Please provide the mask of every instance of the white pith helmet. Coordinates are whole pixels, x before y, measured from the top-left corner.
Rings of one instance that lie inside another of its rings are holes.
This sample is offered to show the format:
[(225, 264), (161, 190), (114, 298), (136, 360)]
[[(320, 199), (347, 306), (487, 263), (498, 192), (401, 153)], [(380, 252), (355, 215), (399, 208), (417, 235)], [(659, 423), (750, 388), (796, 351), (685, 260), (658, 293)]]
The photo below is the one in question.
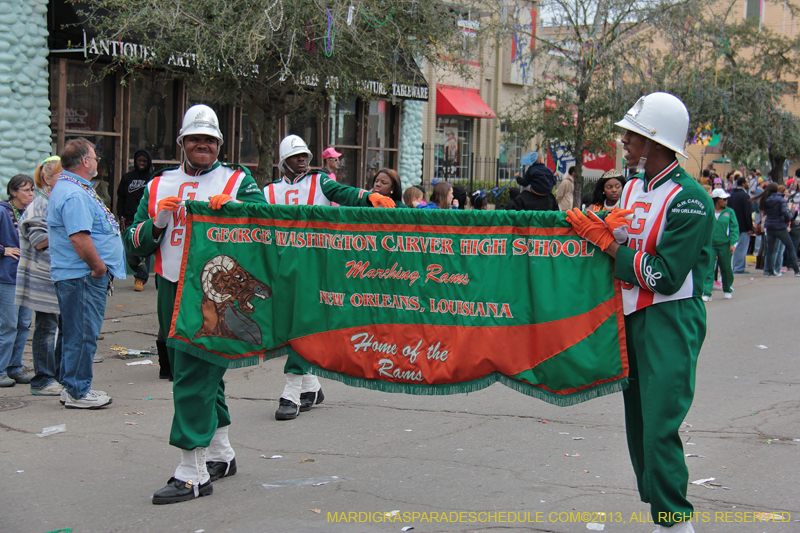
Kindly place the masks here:
[(308, 154), (308, 159), (307, 164), (310, 164), (313, 156), (305, 143), (301, 137), (292, 134), (285, 137), (281, 142), (279, 148), (279, 162), (278, 167), (281, 172), (285, 172), (284, 163), (287, 158), (302, 153)]
[(223, 145), (223, 136), (219, 126), (218, 118), (215, 112), (209, 107), (203, 104), (198, 104), (189, 108), (186, 112), (183, 119), (182, 127), (176, 140), (178, 144), (182, 145), (182, 140), (184, 136), (191, 135), (206, 135), (214, 137), (219, 140), (218, 146)]
[(661, 92), (657, 92), (641, 97), (626, 114), (624, 118), (614, 125), (632, 131), (652, 140), (674, 151), (683, 158), (687, 158), (684, 149), (690, 119), (688, 111), (682, 101), (672, 94)]

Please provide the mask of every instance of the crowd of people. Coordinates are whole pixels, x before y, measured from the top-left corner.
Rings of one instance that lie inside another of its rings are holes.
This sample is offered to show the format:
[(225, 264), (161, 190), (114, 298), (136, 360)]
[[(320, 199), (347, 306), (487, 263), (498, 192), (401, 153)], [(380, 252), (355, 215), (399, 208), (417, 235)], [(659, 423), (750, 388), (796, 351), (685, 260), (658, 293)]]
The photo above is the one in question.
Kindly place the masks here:
[[(247, 168), (220, 162), (217, 157), (224, 139), (215, 112), (206, 105), (188, 108), (176, 141), (182, 153), (182, 165), (153, 173), (151, 156), (144, 150), (134, 153), (134, 168), (120, 181), (116, 218), (92, 186), (99, 160), (91, 143), (82, 137), (68, 141), (58, 156), (48, 158), (36, 169), (34, 178), (20, 174), (10, 179), (0, 216), (0, 388), (29, 383), (32, 394), (58, 396), (67, 409), (100, 409), (113, 403), (109, 395), (92, 387), (92, 367), (112, 279), (125, 277), (126, 262), (135, 274), (134, 290), (142, 291), (150, 276), (150, 257), (155, 258), (161, 377), (173, 379), (173, 419), (169, 442), (180, 450), (180, 462), (165, 486), (153, 495), (153, 504), (177, 503), (213, 493), (212, 482), (235, 474), (238, 468), (228, 432), (231, 419), (225, 399), (224, 367), (164, 344), (162, 332), (169, 330), (182, 271), (183, 240), (171, 238), (185, 230), (184, 199), (206, 199), (215, 211), (230, 203), (391, 208), (485, 210), (489, 204), (486, 191), (435, 181), (429, 198), (421, 185), (403, 189), (398, 172), (387, 167), (376, 171), (369, 191), (335, 182), (340, 154), (332, 147), (324, 150), (322, 170), (311, 169), (312, 153), (299, 135), (287, 135), (279, 145), (279, 178), (260, 190)], [(678, 165), (690, 121), (684, 104), (670, 93), (655, 93), (641, 98), (619, 123), (628, 174), (612, 169), (598, 180), (580, 208), (573, 208), (574, 166), (559, 183), (540, 153), (516, 180), (520, 187), (514, 190), (506, 210), (564, 211), (576, 233), (616, 259), (614, 275), (621, 282), (630, 372), (628, 389), (624, 393), (628, 446), (642, 500), (650, 504), (660, 531), (691, 533), (692, 506), (686, 498), (687, 472), (678, 430), (693, 400), (696, 361), (705, 336), (705, 301), (710, 301), (718, 272), (724, 297), (732, 297), (734, 274), (745, 271), (748, 247), (763, 258), (764, 277), (780, 276), (784, 264), (799, 276), (797, 249), (800, 238), (800, 173), (780, 187), (753, 169), (748, 176), (732, 171), (723, 182), (710, 168), (697, 181)], [(300, 357), (289, 355), (284, 368), (285, 383), (275, 415), (276, 420), (292, 420), (325, 400), (321, 384)], [(26, 373), (21, 360), (34, 310), (36, 314), (32, 346), (35, 374)]]

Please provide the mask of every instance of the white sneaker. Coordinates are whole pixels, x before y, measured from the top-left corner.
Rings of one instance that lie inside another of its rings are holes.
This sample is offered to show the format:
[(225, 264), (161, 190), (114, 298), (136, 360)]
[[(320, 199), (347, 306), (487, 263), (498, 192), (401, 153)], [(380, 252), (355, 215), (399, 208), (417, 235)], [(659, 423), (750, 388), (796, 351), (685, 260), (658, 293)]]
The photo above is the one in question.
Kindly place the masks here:
[(708, 302), (712, 301), (712, 297), (710, 296), (704, 295), (703, 294), (702, 299), (704, 302)]
[(112, 403), (112, 399), (110, 397), (99, 391), (90, 390), (90, 391), (80, 398), (76, 399), (67, 393), (67, 399), (65, 405), (66, 409), (99, 409)]
[(731, 299), (732, 297), (732, 293), (726, 293), (728, 292), (724, 293), (724, 298), (727, 299)]
[[(69, 395), (68, 394), (66, 387), (62, 387), (59, 400), (62, 405), (66, 405), (65, 404)], [(99, 390), (94, 390), (94, 392), (98, 394), (107, 396), (107, 392)]]
[(35, 389), (31, 388), (31, 394), (41, 396), (60, 396), (63, 390), (63, 386), (56, 381), (53, 381), (45, 387), (39, 389)]

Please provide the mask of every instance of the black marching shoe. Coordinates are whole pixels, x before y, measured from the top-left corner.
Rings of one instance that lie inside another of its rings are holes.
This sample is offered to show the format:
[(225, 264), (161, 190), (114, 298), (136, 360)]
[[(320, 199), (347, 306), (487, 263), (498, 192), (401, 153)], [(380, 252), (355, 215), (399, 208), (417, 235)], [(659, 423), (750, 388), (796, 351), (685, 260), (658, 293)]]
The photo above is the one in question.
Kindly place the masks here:
[(210, 483), (224, 477), (229, 477), (235, 475), (237, 472), (236, 458), (234, 457), (229, 463), (221, 461), (206, 462), (207, 470), (210, 476)]
[(213, 487), (210, 480), (204, 484), (197, 486), (191, 481), (182, 481), (173, 477), (170, 478), (165, 487), (155, 492), (152, 499), (152, 503), (157, 505), (177, 503), (213, 494)]
[(275, 415), (276, 420), (292, 420), (296, 418), (300, 410), (298, 405), (287, 399), (281, 397), (279, 401), (279, 407), (276, 412)]
[(309, 411), (313, 406), (313, 405), (322, 403), (324, 400), (324, 395), (321, 389), (315, 392), (309, 392), (301, 393), (300, 398), (300, 411), (302, 412)]

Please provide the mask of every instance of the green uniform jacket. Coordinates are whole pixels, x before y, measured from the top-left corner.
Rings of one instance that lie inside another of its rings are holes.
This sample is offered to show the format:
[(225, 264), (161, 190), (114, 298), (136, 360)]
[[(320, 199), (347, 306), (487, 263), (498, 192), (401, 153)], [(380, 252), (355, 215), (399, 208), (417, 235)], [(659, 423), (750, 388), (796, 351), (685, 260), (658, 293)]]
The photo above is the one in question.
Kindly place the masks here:
[(734, 246), (738, 242), (739, 234), (739, 227), (735, 213), (730, 207), (726, 207), (719, 215), (714, 222), (712, 237), (712, 246)]
[[(682, 287), (690, 273), (692, 274), (692, 297), (702, 297), (703, 282), (712, 260), (711, 249), (711, 236), (714, 219), (714, 207), (709, 195), (696, 180), (679, 166), (667, 177), (655, 185), (654, 190), (673, 184), (681, 185), (681, 190), (671, 200), (665, 209), (666, 226), (655, 248), (655, 254), (640, 252), (628, 247), (620, 247), (616, 254), (615, 277), (620, 280), (652, 291), (661, 295), (675, 295)], [(648, 273), (647, 279), (653, 284), (643, 286), (635, 271), (635, 259), (642, 260), (637, 266)], [(644, 174), (633, 176), (644, 181), (646, 187), (651, 181)], [(637, 259), (637, 254), (644, 254)]]

